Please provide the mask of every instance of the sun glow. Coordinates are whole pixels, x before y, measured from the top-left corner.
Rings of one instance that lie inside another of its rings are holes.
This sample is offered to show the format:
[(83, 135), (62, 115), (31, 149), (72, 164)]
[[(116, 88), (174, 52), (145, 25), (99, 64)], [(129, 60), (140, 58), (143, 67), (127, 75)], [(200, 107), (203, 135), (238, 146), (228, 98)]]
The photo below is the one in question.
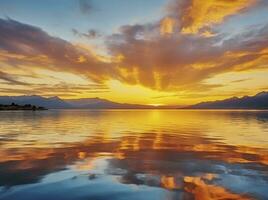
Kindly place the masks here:
[(160, 106), (164, 106), (166, 104), (157, 103), (159, 104), (156, 103), (154, 104), (148, 104), (148, 105), (156, 107)]
[(164, 95), (170, 94), (167, 92), (162, 92), (154, 90), (144, 87), (140, 85), (130, 85), (119, 82), (119, 81), (112, 80), (107, 83), (111, 91), (105, 94), (103, 94), (103, 97), (111, 99), (118, 102), (125, 103), (133, 103), (142, 104), (161, 105), (163, 104), (160, 99), (156, 99), (152, 98), (155, 96)]

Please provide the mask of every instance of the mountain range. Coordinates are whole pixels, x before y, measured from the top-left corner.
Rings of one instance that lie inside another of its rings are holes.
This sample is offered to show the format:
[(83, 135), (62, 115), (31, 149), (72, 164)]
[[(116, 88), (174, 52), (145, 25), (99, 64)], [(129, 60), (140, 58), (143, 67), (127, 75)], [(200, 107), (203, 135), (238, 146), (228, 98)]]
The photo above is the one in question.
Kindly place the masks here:
[(268, 92), (261, 92), (253, 96), (245, 96), (240, 98), (236, 97), (234, 97), (222, 100), (212, 101), (199, 103), (188, 107), (186, 108), (195, 109), (268, 109)]
[[(50, 109), (73, 109), (77, 108), (82, 109), (150, 109), (157, 108), (162, 109), (167, 108), (182, 108), (182, 106), (157, 106), (159, 107), (148, 105), (131, 104), (119, 103), (115, 102), (104, 99), (98, 98), (93, 98), (71, 99), (61, 99), (58, 97), (51, 97), (47, 98), (41, 96), (33, 95), (31, 96), (0, 96), (0, 104), (7, 105), (13, 103), (21, 105), (30, 104), (44, 107)], [(253, 96), (245, 96), (241, 98), (233, 97), (228, 99), (206, 102), (202, 102), (194, 105), (188, 106), (183, 108), (187, 109), (268, 109), (268, 92), (261, 92)]]
[(105, 99), (95, 98), (70, 99), (61, 99), (58, 97), (52, 97), (48, 98), (40, 96), (34, 95), (30, 96), (0, 96), (0, 104), (7, 105), (14, 103), (20, 105), (30, 104), (38, 106), (41, 106), (50, 109), (73, 109), (77, 108), (82, 109), (150, 109), (154, 107), (152, 106), (147, 105), (129, 104), (125, 104), (113, 102)]

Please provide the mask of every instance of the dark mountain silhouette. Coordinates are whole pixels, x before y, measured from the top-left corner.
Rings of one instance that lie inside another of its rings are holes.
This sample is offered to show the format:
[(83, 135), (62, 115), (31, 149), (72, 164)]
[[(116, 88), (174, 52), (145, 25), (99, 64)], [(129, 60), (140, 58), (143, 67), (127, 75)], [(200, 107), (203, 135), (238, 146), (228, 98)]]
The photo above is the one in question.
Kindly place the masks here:
[(223, 100), (221, 100), (206, 102), (198, 103), (198, 104), (187, 107), (187, 108), (196, 109), (268, 109), (268, 92), (261, 92), (253, 96), (245, 96), (241, 98), (235, 97)]
[(30, 104), (38, 106), (41, 106), (49, 109), (50, 108), (60, 109), (65, 108), (72, 108), (72, 106), (61, 99), (57, 97), (53, 97), (47, 98), (41, 96), (33, 95), (31, 96), (0, 96), (0, 104), (8, 105), (13, 103), (21, 105)]
[[(161, 109), (170, 109), (183, 108), (180, 106), (161, 106), (157, 107), (148, 105), (130, 104), (120, 103), (113, 102), (105, 99), (97, 98), (68, 99), (61, 99), (58, 97), (54, 97), (46, 98), (41, 96), (33, 95), (31, 96), (0, 96), (0, 104), (5, 105), (9, 105), (13, 103), (21, 105), (29, 104), (44, 107), (50, 109), (73, 109), (77, 108), (82, 109), (152, 109), (156, 108)], [(252, 96), (245, 96), (241, 98), (235, 97), (223, 100), (212, 101), (199, 103), (191, 106), (185, 107), (187, 109), (268, 109), (268, 92), (262, 92)]]

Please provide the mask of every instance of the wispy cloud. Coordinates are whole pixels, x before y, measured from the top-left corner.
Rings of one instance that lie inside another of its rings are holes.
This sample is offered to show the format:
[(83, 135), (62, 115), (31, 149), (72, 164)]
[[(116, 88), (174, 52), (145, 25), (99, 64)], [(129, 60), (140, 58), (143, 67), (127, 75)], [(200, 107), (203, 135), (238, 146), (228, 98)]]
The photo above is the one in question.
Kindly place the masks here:
[(232, 16), (240, 14), (246, 11), (262, 2), (261, 0), (234, 0), (230, 1), (222, 0), (210, 0), (206, 1), (194, 0), (174, 0), (173, 4), (169, 7), (170, 13), (175, 19), (179, 20), (180, 29), (182, 33), (189, 34), (204, 33), (208, 33), (213, 25), (216, 25), (221, 23), (225, 20)]
[(249, 78), (245, 78), (247, 79), (240, 79), (232, 81), (230, 82), (235, 83), (240, 83), (245, 81), (252, 80)]
[(0, 72), (0, 79), (5, 81), (9, 84), (14, 85), (29, 85), (28, 83), (17, 80), (17, 77), (15, 77), (9, 74), (5, 73), (1, 71)]
[(48, 96), (63, 96), (68, 97), (75, 96), (86, 93), (89, 94), (97, 94), (109, 92), (109, 88), (107, 86), (99, 84), (83, 84), (85, 85), (79, 84), (70, 84), (60, 83), (58, 84), (35, 84), (27, 85), (30, 87), (19, 88), (13, 87), (15, 88), (0, 87), (0, 92), (3, 93), (14, 94), (18, 94), (22, 95), (27, 94), (29, 95), (34, 94)]

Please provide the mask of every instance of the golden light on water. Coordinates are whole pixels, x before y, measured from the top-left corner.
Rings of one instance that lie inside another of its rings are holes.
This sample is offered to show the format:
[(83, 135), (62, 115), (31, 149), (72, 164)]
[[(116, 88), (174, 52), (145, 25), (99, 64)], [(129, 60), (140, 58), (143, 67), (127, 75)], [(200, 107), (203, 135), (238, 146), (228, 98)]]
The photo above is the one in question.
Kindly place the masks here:
[[(247, 195), (243, 195), (238, 191), (232, 191), (232, 185), (227, 185), (223, 182), (220, 186), (217, 182), (226, 179), (230, 173), (239, 173), (235, 170), (248, 170), (256, 173), (266, 169), (268, 164), (267, 143), (263, 136), (268, 131), (265, 127), (266, 112), (229, 111), (160, 110), (75, 110), (65, 111), (37, 113), (26, 113), (18, 112), (14, 117), (10, 113), (2, 114), (2, 119), (0, 126), (6, 127), (0, 131), (1, 138), (6, 134), (4, 130), (12, 130), (16, 126), (23, 130), (12, 136), (13, 140), (6, 140), (2, 145), (0, 164), (15, 162), (14, 166), (8, 169), (14, 172), (37, 170), (40, 175), (46, 171), (55, 171), (56, 175), (58, 170), (65, 167), (77, 174), (72, 180), (79, 180), (87, 174), (90, 181), (106, 179), (110, 177), (114, 184), (140, 184), (162, 188), (168, 191), (175, 191), (180, 190), (192, 195), (197, 199), (213, 199), (217, 198), (244, 199), (254, 199)], [(16, 117), (17, 125), (8, 122)], [(258, 171), (250, 166), (256, 164), (260, 167)], [(244, 177), (243, 173), (235, 176)], [(50, 163), (45, 166), (43, 162)], [(240, 134), (234, 134), (239, 130)], [(251, 140), (245, 140), (248, 136)]]

